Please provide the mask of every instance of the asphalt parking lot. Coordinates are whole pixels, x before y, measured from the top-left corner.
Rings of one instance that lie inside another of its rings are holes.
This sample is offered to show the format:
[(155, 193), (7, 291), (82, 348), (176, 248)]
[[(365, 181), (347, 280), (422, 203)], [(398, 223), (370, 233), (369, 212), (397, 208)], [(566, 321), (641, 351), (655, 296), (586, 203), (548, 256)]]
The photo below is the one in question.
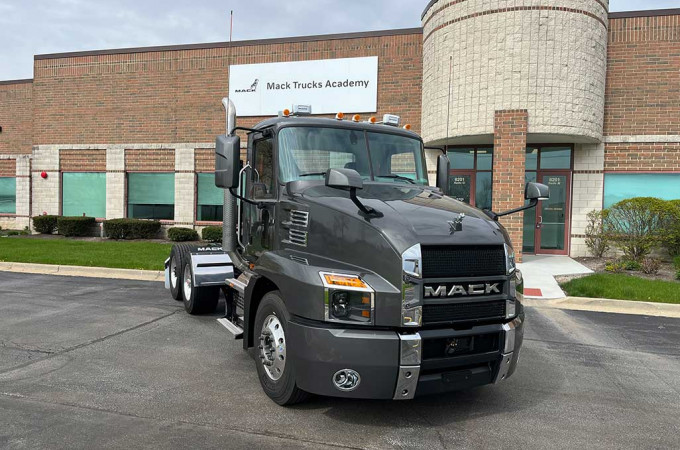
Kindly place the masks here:
[(287, 410), (274, 404), (261, 391), (252, 360), (241, 348), (241, 341), (231, 341), (213, 316), (191, 317), (158, 283), (17, 274), (0, 272), (0, 448), (177, 448), (319, 448), (323, 447), (366, 448), (676, 448), (680, 447), (680, 319), (528, 308), (528, 321), (522, 358), (517, 373), (505, 383), (434, 398), (423, 398), (408, 402), (365, 401), (319, 398)]

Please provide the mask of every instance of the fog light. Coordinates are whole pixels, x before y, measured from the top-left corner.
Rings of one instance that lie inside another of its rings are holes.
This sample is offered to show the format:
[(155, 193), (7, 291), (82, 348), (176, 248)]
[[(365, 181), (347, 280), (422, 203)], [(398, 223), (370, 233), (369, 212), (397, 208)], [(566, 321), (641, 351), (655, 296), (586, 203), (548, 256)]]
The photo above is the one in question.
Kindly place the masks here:
[(341, 391), (346, 392), (352, 391), (358, 387), (360, 383), (360, 375), (355, 371), (351, 369), (342, 369), (334, 374), (332, 380), (334, 385), (337, 389)]

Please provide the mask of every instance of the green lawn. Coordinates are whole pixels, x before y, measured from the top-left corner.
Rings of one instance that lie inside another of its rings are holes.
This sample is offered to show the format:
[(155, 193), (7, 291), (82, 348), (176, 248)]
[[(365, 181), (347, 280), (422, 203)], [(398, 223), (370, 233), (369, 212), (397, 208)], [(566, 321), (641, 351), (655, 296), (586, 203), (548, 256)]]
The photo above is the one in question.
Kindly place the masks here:
[(563, 289), (568, 296), (629, 300), (680, 304), (680, 283), (665, 281), (650, 280), (623, 274), (594, 274), (581, 278), (574, 279), (561, 285)]
[(122, 241), (88, 241), (65, 239), (45, 239), (13, 237), (6, 238), (2, 237), (0, 241), (0, 261), (65, 265), (71, 265), (150, 270), (163, 270), (164, 262), (169, 255), (171, 248), (171, 244), (148, 242)]

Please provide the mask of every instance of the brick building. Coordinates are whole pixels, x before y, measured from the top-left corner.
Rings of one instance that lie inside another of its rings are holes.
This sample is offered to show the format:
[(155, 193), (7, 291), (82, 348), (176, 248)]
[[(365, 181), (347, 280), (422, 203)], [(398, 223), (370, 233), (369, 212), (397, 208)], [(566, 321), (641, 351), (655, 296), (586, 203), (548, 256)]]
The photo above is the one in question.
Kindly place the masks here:
[[(609, 14), (607, 0), (505, 0), (430, 1), (422, 15), (422, 28), (250, 41), (35, 55), (33, 80), (0, 81), (0, 227), (19, 228), (30, 225), (30, 217), (41, 214), (90, 215), (100, 219), (123, 217), (155, 217), (175, 226), (200, 227), (220, 220), (221, 192), (212, 185), (214, 136), (224, 132), (224, 116), (219, 100), (229, 92), (230, 67), (235, 65), (373, 57), (378, 59), (376, 106), (374, 111), (343, 111), (373, 115), (396, 113), (431, 145), (445, 146), (452, 162), (449, 195), (481, 207), (502, 210), (522, 205), (524, 180), (536, 180), (551, 185), (552, 198), (536, 211), (505, 219), (516, 246), (529, 253), (584, 254), (585, 215), (629, 196), (646, 195), (680, 198), (680, 9)], [(429, 178), (434, 178), (436, 151), (427, 152)], [(239, 125), (251, 126), (265, 117), (240, 118)]]

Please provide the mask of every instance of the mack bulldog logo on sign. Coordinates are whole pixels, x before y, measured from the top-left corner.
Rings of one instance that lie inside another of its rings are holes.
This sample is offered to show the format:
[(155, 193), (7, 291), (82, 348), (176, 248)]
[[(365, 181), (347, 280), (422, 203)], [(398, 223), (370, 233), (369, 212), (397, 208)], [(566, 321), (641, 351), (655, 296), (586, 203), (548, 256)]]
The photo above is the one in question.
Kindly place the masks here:
[(487, 295), (494, 294), (501, 294), (499, 283), (477, 283), (465, 285), (461, 284), (456, 284), (449, 286), (445, 285), (429, 286), (424, 286), (424, 298), (431, 298), (435, 297), (444, 298), (459, 296)]

